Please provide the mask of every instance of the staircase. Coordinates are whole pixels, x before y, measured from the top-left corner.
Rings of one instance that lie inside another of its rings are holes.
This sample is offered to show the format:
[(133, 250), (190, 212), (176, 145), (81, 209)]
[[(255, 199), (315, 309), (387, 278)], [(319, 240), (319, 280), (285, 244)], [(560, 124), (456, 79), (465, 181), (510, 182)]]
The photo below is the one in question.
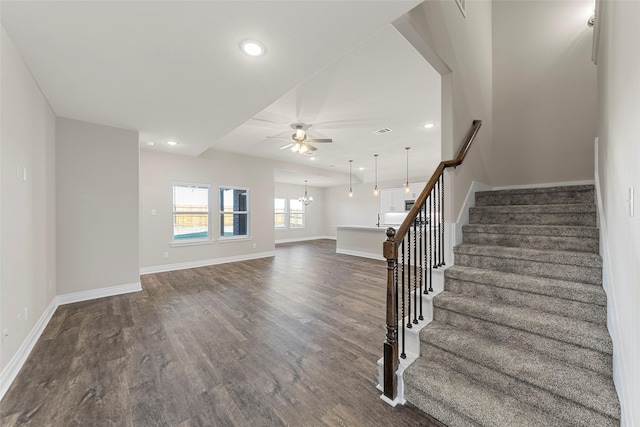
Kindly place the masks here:
[(619, 426), (620, 409), (612, 378), (612, 346), (606, 325), (606, 296), (602, 287), (602, 261), (598, 253), (598, 235), (593, 186), (562, 187), (476, 192), (476, 206), (470, 209), (470, 224), (463, 227), (463, 244), (454, 248), (455, 264), (445, 271), (445, 290), (434, 298), (433, 321), (420, 331), (420, 357), (404, 371), (404, 396), (407, 401), (449, 426)]

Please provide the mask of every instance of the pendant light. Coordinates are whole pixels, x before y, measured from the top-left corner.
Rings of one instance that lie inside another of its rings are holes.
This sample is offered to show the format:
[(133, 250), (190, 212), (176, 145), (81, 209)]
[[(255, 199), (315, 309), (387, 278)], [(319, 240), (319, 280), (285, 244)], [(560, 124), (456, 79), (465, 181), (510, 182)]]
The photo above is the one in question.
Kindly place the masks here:
[(350, 197), (348, 198), (353, 198), (352, 181), (352, 164), (353, 160), (349, 160), (350, 165), (349, 166), (349, 177), (350, 183), (348, 196)]
[(373, 196), (375, 197), (379, 196), (378, 182), (377, 175), (377, 168), (378, 170), (377, 164), (378, 154), (376, 154), (374, 155), (375, 163), (375, 184), (373, 192)]
[(409, 174), (409, 153), (410, 147), (405, 147), (407, 155), (407, 171), (405, 187), (405, 193), (410, 193)]
[(312, 201), (313, 203), (313, 197), (309, 196), (308, 197), (307, 186), (307, 180), (305, 180), (305, 187), (304, 196), (298, 198), (298, 200), (304, 204), (306, 206), (308, 206)]

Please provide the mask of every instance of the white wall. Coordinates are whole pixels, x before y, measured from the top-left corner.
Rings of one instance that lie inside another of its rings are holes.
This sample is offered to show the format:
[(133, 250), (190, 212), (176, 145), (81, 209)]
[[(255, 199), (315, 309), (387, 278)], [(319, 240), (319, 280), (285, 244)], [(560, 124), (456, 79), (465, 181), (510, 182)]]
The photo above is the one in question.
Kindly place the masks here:
[(334, 237), (337, 235), (336, 225), (364, 225), (371, 226), (377, 224), (377, 214), (380, 213), (380, 198), (373, 196), (373, 183), (362, 183), (352, 185), (354, 195), (353, 199), (348, 197), (348, 185), (337, 186), (325, 188), (325, 204), (324, 208), (325, 224), (325, 235)]
[[(140, 157), (140, 266), (144, 272), (161, 271), (163, 266), (178, 268), (196, 263), (203, 265), (214, 263), (216, 259), (227, 258), (239, 259), (273, 253), (274, 247), (273, 205), (274, 189), (274, 176), (273, 167), (270, 162), (263, 159), (226, 152), (209, 150), (199, 158), (142, 150)], [(172, 183), (177, 181), (210, 184), (212, 189), (212, 225), (213, 244), (178, 246), (171, 246), (172, 234)], [(220, 242), (217, 238), (219, 228), (218, 201), (218, 190), (221, 185), (249, 188), (250, 224), (250, 240)], [(151, 209), (156, 209), (156, 216), (151, 215)], [(168, 252), (168, 258), (164, 259), (164, 252)]]
[(593, 179), (593, 142), (596, 132), (597, 93), (596, 88), (596, 68), (591, 61), (592, 31), (585, 23), (593, 11), (593, 0), (558, 1), (497, 1), (493, 3), (493, 131), (494, 141), (492, 167), (490, 171), (490, 182), (495, 186), (581, 181)]
[[(324, 188), (312, 187), (309, 186), (307, 191), (309, 196), (313, 197), (314, 201), (305, 207), (305, 227), (292, 229), (288, 227), (283, 229), (275, 229), (275, 241), (291, 241), (318, 238), (324, 236), (325, 230), (324, 207)], [(299, 185), (275, 182), (274, 198), (296, 199), (304, 195), (305, 185)]]
[[(474, 119), (483, 120), (483, 125), (473, 146), (463, 165), (450, 174), (451, 196), (451, 207), (445, 211), (447, 222), (455, 221), (463, 204), (469, 187), (473, 181), (489, 182), (488, 172), (491, 165), (492, 135), (492, 1), (466, 1), (466, 18), (462, 15), (455, 1), (426, 1), (408, 13), (408, 21), (417, 34), (418, 40), (410, 39), (413, 46), (424, 55), (442, 76), (442, 160), (454, 158), (459, 147), (464, 141)], [(394, 24), (403, 35), (408, 33), (400, 25)]]
[(138, 204), (138, 132), (126, 130), (63, 118), (56, 118), (56, 160), (57, 276), (58, 294), (62, 295), (139, 283)]
[[(0, 352), (0, 371), (4, 370), (54, 298), (56, 289), (55, 224), (56, 219), (55, 204), (55, 116), (23, 62), (10, 38), (2, 27), (1, 40), (1, 145), (1, 203), (0, 230), (1, 242), (0, 331), (8, 330), (9, 336), (2, 340)], [(26, 306), (28, 310), (26, 321), (23, 314)], [(26, 182), (21, 176), (26, 168)], [(22, 322), (18, 326), (18, 316), (22, 316)]]
[[(617, 386), (623, 399), (623, 426), (640, 426), (640, 266), (640, 203), (640, 103), (640, 57), (638, 47), (640, 40), (640, 1), (602, 1), (601, 33), (598, 63), (598, 132), (599, 144), (597, 176), (604, 215), (600, 218), (603, 233), (603, 249), (602, 254), (605, 259), (605, 286), (607, 290), (609, 307), (609, 327), (614, 339), (614, 369)], [(628, 189), (632, 185), (635, 190), (635, 213), (633, 217), (629, 216)]]

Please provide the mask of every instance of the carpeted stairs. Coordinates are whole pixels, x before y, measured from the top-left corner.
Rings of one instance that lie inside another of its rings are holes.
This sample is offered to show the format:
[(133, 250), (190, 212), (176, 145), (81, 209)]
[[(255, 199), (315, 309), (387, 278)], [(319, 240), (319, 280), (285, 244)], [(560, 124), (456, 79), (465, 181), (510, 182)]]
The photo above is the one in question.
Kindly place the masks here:
[(545, 188), (476, 192), (476, 206), (470, 209), (470, 224), (463, 227), (463, 244), (454, 248), (455, 264), (445, 271), (445, 290), (434, 298), (434, 320), (420, 332), (420, 356), (404, 373), (404, 397), (409, 402), (448, 426), (620, 426), (620, 409), (612, 378), (612, 345), (606, 326), (606, 296), (602, 287), (602, 261), (598, 253), (599, 248), (593, 185)]

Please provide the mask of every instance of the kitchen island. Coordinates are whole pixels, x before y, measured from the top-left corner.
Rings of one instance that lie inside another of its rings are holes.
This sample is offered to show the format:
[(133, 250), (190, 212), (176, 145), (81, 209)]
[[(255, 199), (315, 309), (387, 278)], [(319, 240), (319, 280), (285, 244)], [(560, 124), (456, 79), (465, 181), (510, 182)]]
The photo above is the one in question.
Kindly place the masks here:
[(390, 227), (397, 229), (400, 225), (382, 225), (378, 226), (352, 225), (337, 225), (337, 232), (336, 253), (363, 257), (380, 260), (386, 260), (383, 256), (383, 242), (387, 240), (386, 229)]

